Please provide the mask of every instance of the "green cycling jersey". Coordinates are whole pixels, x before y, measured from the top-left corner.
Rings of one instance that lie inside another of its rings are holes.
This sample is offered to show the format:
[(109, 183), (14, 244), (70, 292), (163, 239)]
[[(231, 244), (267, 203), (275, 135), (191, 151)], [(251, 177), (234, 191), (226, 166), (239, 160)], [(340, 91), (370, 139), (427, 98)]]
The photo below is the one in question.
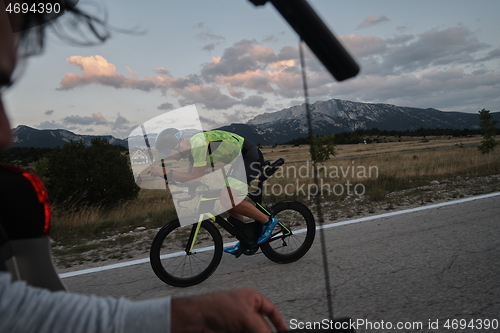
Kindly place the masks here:
[(212, 163), (222, 162), (226, 164), (232, 162), (240, 153), (244, 142), (244, 138), (236, 134), (219, 130), (210, 131), (199, 133), (190, 138), (191, 152), (193, 160), (193, 166), (198, 167), (207, 165), (207, 156), (209, 156)]

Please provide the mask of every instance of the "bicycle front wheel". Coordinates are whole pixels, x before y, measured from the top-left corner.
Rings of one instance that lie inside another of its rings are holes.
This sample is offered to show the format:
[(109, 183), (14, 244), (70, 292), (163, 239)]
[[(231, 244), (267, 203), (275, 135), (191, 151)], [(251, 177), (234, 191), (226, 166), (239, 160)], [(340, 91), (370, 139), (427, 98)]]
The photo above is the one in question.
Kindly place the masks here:
[(155, 237), (151, 246), (150, 253), (150, 261), (154, 272), (161, 280), (170, 285), (180, 287), (186, 287), (198, 284), (207, 279), (216, 269), (221, 261), (223, 250), (223, 243), (221, 235), (217, 227), (207, 221), (202, 221), (193, 248), (189, 245), (196, 232), (197, 223), (192, 225), (181, 226), (177, 218), (161, 228)]
[(260, 246), (262, 251), (267, 258), (278, 263), (288, 263), (293, 262), (303, 257), (308, 251), (312, 245), (315, 237), (316, 227), (314, 217), (309, 209), (303, 204), (297, 201), (288, 200), (277, 203), (271, 207), (271, 211), (274, 216), (278, 218), (279, 223), (273, 231), (270, 241), (265, 243)]

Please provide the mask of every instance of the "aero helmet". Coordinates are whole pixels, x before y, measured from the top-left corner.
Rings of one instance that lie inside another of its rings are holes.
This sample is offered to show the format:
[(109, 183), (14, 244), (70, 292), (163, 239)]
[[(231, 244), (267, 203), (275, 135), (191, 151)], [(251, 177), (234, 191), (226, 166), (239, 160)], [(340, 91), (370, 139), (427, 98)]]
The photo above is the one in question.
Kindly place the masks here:
[(182, 137), (182, 132), (175, 128), (168, 128), (163, 130), (157, 135), (155, 145), (156, 148), (162, 155), (167, 156), (170, 154), (171, 150), (177, 147)]

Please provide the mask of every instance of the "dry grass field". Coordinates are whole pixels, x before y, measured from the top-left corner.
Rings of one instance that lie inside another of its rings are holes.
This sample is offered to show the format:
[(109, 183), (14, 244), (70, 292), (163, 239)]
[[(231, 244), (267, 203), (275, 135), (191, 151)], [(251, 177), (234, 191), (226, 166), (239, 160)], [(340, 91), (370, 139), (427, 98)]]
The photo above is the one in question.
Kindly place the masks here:
[[(336, 154), (335, 159), (354, 157), (378, 154), (409, 152), (417, 150), (426, 150), (474, 145), (479, 145), (482, 139), (480, 136), (455, 138), (451, 137), (426, 137), (425, 139), (418, 137), (405, 137), (401, 138), (391, 137), (384, 137), (379, 139), (386, 142), (367, 144), (349, 144), (336, 146)], [(309, 150), (309, 146), (305, 145), (296, 146), (288, 145), (278, 145), (275, 147), (265, 146), (261, 149), (266, 159), (273, 160), (280, 157), (284, 157), (287, 162), (305, 161), (310, 159)]]
[[(372, 214), (410, 204), (424, 204), (444, 198), (454, 198), (500, 190), (500, 159), (500, 148), (488, 155), (482, 155), (477, 149), (481, 136), (463, 138), (434, 137), (416, 138), (386, 138), (384, 143), (379, 143), (336, 146), (336, 157), (317, 166), (320, 189), (313, 184), (313, 165), (309, 160), (308, 146), (281, 145), (262, 148), (265, 158), (272, 161), (282, 156), (287, 163), (268, 180), (264, 192), (266, 204), (289, 198), (303, 201), (314, 207), (312, 197), (319, 191), (327, 219), (332, 220), (357, 216), (364, 214)], [(72, 212), (61, 211), (54, 207), (52, 234), (54, 241), (53, 251), (60, 266), (69, 266), (87, 261), (99, 261), (111, 258), (120, 259), (130, 257), (135, 250), (146, 254), (155, 231), (176, 216), (170, 194), (165, 190), (149, 190), (141, 189), (139, 198), (107, 211), (96, 208), (85, 209)]]
[[(441, 137), (415, 138), (384, 138), (388, 142), (382, 143), (345, 145), (336, 146), (336, 156), (330, 160), (317, 166), (318, 173), (321, 184), (330, 184), (330, 188), (336, 184), (338, 190), (331, 199), (341, 199), (343, 195), (338, 195), (340, 191), (340, 184), (363, 184), (365, 195), (383, 192), (387, 193), (419, 186), (444, 179), (460, 177), (475, 177), (500, 173), (500, 153), (496, 151), (488, 155), (481, 155), (477, 148), (481, 141), (481, 137), (456, 138)], [(312, 184), (312, 162), (307, 162), (309, 155), (309, 146), (290, 146), (280, 145), (276, 147), (263, 147), (264, 157), (272, 161), (277, 158), (282, 157), (286, 159), (286, 164), (282, 169), (283, 175), (279, 172), (270, 181), (268, 187), (272, 190), (272, 183), (279, 183), (283, 186), (292, 179), (296, 186), (288, 185), (288, 193), (292, 192), (303, 184)], [(274, 193), (278, 195), (278, 184)], [(344, 195), (348, 194), (344, 185)], [(311, 170), (308, 174), (305, 169)], [(325, 186), (325, 191), (329, 188)]]

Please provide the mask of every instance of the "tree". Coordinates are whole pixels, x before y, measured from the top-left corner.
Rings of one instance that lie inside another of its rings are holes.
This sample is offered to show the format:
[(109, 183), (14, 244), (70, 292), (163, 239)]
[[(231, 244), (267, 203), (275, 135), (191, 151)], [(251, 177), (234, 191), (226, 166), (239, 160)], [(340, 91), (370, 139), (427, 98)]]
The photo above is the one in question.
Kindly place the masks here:
[(108, 207), (116, 204), (122, 201), (132, 199), (137, 197), (139, 189), (135, 183), (127, 158), (121, 154), (119, 150), (104, 139), (95, 138), (90, 147), (86, 147), (82, 141), (78, 142), (71, 141), (62, 148), (54, 151), (49, 158), (47, 177), (50, 181), (48, 187), (49, 195), (52, 201), (62, 206), (74, 208), (80, 205), (98, 205)]
[(45, 187), (48, 187), (50, 183), (50, 179), (48, 178), (49, 168), (49, 159), (46, 155), (36, 162), (36, 166), (35, 167), (36, 173), (40, 178), (45, 185)]
[(336, 155), (335, 154), (334, 142), (335, 136), (336, 135), (332, 134), (326, 135), (313, 137), (313, 144), (311, 147), (311, 153), (312, 159), (316, 162), (323, 162), (329, 160), (331, 155), (332, 156)]
[(479, 151), (483, 154), (488, 154), (493, 151), (495, 147), (500, 143), (495, 140), (496, 130), (496, 126), (498, 123), (498, 121), (494, 119), (489, 110), (485, 110), (484, 107), (480, 112), (479, 110), (480, 125), (483, 135), (483, 139), (478, 147)]

